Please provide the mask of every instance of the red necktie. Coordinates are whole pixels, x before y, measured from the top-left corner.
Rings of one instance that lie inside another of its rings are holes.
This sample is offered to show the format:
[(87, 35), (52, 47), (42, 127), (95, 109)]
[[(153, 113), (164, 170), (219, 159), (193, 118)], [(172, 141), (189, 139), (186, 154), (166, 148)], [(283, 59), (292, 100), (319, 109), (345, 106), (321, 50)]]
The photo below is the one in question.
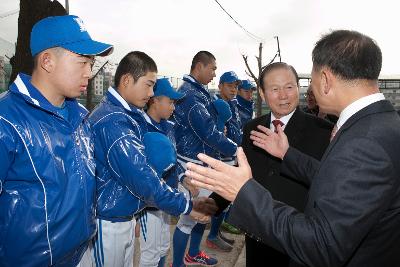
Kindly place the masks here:
[(273, 120), (272, 123), (274, 125), (275, 131), (274, 129), (275, 133), (279, 132), (277, 130), (277, 126), (280, 125), (281, 127), (285, 124), (283, 122), (277, 119), (275, 120)]
[(331, 132), (330, 141), (332, 141), (337, 132), (338, 129), (337, 124), (335, 124)]

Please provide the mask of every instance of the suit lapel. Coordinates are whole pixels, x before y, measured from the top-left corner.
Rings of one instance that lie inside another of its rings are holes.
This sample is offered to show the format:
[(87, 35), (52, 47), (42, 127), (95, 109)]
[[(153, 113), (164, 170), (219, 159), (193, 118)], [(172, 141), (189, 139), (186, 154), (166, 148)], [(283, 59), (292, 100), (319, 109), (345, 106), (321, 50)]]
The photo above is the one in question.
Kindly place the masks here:
[(287, 125), (284, 130), (284, 131), (287, 136), (289, 140), (290, 145), (296, 148), (298, 144), (303, 138), (305, 123), (305, 118), (303, 113), (297, 107), (294, 113), (290, 119)]

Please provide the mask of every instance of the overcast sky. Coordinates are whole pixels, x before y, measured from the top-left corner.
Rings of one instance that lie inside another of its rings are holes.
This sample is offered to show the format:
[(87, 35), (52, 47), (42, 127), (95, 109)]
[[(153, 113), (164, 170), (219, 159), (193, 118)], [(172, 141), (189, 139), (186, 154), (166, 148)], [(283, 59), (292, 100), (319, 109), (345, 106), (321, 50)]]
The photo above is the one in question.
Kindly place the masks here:
[[(157, 62), (159, 74), (180, 77), (189, 71), (191, 59), (198, 50), (208, 50), (216, 56), (218, 68), (216, 81), (223, 72), (233, 70), (242, 78), (246, 78), (245, 69), (241, 54), (245, 54), (249, 56), (251, 66), (256, 70), (256, 62), (254, 57), (258, 52), (258, 42), (250, 37), (225, 14), (214, 0), (70, 0), (70, 14), (81, 16), (92, 38), (113, 44), (116, 48), (110, 59), (117, 63), (129, 51), (138, 50), (146, 52)], [(279, 36), (282, 60), (294, 66), (299, 73), (309, 73), (311, 69), (311, 53), (313, 46), (321, 35), (333, 29), (352, 29), (367, 34), (377, 41), (383, 52), (383, 62), (382, 75), (400, 74), (400, 66), (399, 4), (393, 0), (368, 1), (348, 0), (274, 0), (219, 0), (222, 6), (242, 25), (250, 32), (264, 39), (264, 63), (269, 62), (278, 50), (274, 36)], [(17, 36), (17, 14), (0, 19), (0, 37), (15, 43)], [(19, 8), (19, 0), (0, 0), (0, 14)], [(65, 0), (59, 0), (63, 5)]]

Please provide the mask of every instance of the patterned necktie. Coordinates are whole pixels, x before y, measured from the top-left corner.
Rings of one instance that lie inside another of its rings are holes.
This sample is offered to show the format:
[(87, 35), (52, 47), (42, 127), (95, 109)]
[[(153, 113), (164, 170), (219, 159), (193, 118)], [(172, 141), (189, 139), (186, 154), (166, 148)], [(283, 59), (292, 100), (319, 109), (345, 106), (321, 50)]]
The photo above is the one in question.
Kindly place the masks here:
[(274, 131), (275, 133), (279, 132), (277, 130), (277, 126), (280, 125), (281, 127), (284, 126), (284, 123), (281, 121), (277, 119), (275, 120), (273, 120), (272, 123), (273, 124), (275, 129)]
[(331, 132), (330, 141), (332, 141), (336, 134), (338, 129), (337, 124), (335, 124)]

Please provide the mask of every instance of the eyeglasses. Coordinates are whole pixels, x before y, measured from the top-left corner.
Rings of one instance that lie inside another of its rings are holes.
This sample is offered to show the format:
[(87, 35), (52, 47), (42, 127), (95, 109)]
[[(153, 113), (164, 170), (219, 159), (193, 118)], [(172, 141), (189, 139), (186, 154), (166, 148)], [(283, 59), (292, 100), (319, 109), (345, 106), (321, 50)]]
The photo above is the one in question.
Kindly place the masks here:
[(313, 97), (314, 98), (315, 97), (313, 93), (311, 92), (306, 92), (308, 93), (304, 93), (303, 95), (305, 99), (310, 98), (308, 97)]

